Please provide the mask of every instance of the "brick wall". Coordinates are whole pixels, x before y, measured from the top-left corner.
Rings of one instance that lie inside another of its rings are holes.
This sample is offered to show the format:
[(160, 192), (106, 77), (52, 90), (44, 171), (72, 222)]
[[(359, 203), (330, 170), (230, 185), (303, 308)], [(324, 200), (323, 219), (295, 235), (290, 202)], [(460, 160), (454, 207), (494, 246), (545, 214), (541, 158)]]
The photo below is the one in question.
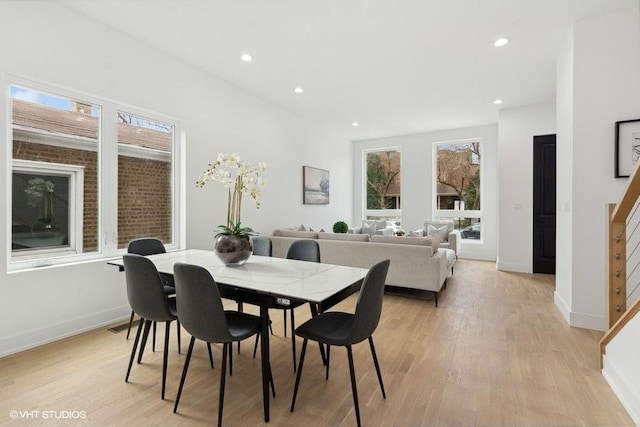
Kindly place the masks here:
[(118, 163), (119, 172), (118, 187), (118, 247), (125, 248), (130, 240), (141, 237), (157, 237), (165, 243), (170, 243), (172, 234), (171, 225), (171, 164), (167, 162), (123, 156), (118, 156)]

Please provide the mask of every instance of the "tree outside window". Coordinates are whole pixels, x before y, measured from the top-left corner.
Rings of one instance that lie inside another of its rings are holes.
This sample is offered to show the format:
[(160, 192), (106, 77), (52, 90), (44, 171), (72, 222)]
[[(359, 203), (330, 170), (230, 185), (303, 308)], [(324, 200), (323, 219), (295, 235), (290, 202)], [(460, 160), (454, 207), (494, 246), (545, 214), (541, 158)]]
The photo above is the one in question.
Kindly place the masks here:
[(372, 152), (367, 154), (367, 209), (400, 209), (400, 180), (401, 176), (400, 171), (400, 152), (395, 150)]

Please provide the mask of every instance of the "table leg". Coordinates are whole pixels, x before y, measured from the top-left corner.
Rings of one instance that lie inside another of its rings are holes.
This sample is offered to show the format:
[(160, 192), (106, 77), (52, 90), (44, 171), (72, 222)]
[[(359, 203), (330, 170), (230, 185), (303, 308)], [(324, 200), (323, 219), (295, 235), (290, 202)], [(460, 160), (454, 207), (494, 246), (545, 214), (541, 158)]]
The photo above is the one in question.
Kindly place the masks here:
[(264, 414), (265, 422), (269, 422), (269, 409), (270, 405), (269, 401), (270, 397), (269, 395), (270, 367), (269, 363), (270, 359), (269, 352), (269, 320), (268, 309), (266, 305), (260, 305), (260, 314), (262, 326), (261, 335), (261, 357), (262, 379), (263, 396)]

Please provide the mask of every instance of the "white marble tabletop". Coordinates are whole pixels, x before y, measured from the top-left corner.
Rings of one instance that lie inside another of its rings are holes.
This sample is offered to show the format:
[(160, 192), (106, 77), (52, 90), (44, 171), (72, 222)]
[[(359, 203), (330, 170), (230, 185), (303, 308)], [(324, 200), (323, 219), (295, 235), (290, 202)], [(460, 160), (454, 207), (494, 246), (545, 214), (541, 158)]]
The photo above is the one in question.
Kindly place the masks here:
[[(282, 297), (302, 300), (317, 303), (321, 302), (341, 291), (365, 277), (367, 269), (285, 259), (281, 258), (252, 255), (246, 263), (240, 266), (225, 266), (212, 251), (190, 249), (147, 256), (154, 262), (160, 273), (173, 274), (173, 264), (178, 263), (185, 263), (198, 265), (206, 268), (217, 282), (236, 287)], [(109, 262), (115, 265), (122, 265), (121, 258)]]

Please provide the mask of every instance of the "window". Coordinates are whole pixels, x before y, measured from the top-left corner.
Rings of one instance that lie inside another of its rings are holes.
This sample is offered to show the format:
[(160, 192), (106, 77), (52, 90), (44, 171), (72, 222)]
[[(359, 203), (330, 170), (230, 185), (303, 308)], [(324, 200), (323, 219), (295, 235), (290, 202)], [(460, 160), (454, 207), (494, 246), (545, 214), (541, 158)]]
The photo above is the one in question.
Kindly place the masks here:
[(82, 223), (79, 219), (83, 218), (83, 197), (84, 169), (78, 166), (21, 160), (13, 160), (12, 187), (12, 251), (17, 255), (28, 256), (52, 252), (83, 253), (83, 237)]
[(133, 237), (156, 236), (171, 247), (176, 242), (176, 196), (177, 180), (175, 142), (178, 127), (175, 121), (96, 98), (13, 78), (9, 91), (11, 100), (12, 152), (10, 168), (11, 190), (9, 205), (12, 221), (12, 235), (8, 263), (9, 271), (38, 266), (73, 262), (85, 259), (116, 255)]
[(473, 240), (481, 240), (482, 235), (481, 186), (481, 143), (475, 140), (438, 143), (434, 145), (436, 167), (434, 168), (436, 187), (434, 193), (435, 218), (439, 221), (453, 221), (455, 229), (460, 229), (462, 239)]
[(364, 219), (382, 219), (399, 222), (401, 219), (401, 154), (399, 150), (395, 149), (385, 149), (387, 150), (372, 151), (366, 152), (366, 166), (365, 170), (366, 194), (366, 205), (364, 215)]
[(118, 248), (126, 248), (130, 240), (141, 237), (154, 236), (166, 244), (172, 244), (172, 150), (174, 135), (174, 126), (169, 123), (163, 123), (121, 112), (117, 113), (118, 130)]

